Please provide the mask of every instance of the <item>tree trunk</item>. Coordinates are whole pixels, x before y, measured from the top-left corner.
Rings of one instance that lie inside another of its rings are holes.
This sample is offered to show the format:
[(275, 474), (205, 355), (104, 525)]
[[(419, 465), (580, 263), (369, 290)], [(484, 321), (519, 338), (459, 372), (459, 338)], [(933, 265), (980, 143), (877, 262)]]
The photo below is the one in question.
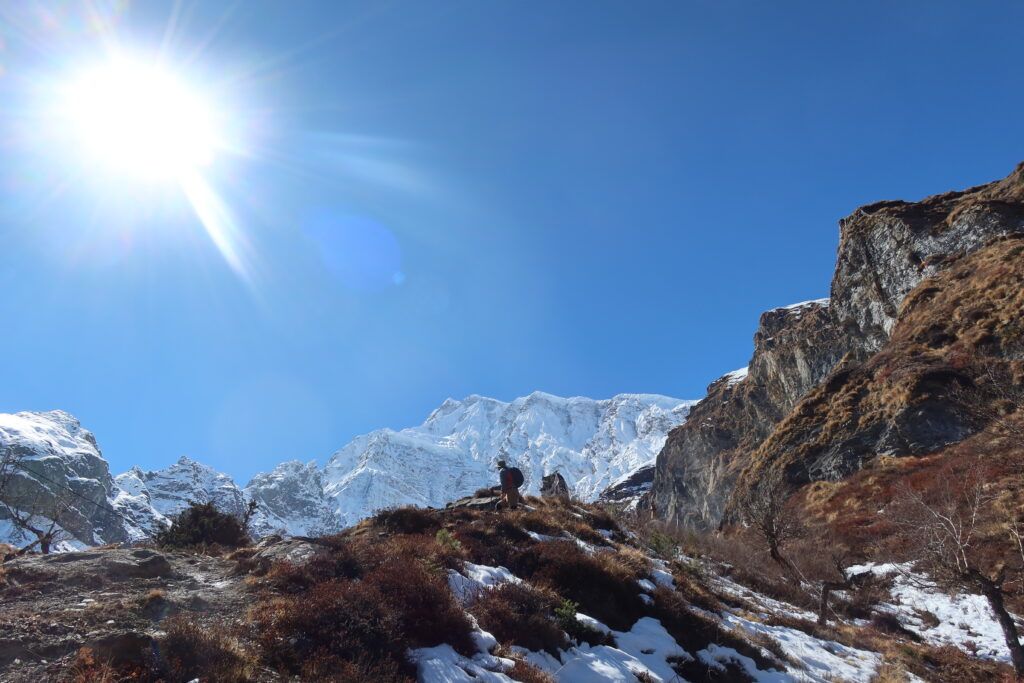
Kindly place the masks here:
[(833, 591), (848, 588), (848, 582), (844, 583), (823, 581), (821, 589), (818, 614), (818, 624), (823, 625), (827, 625), (827, 619), (829, 600), (830, 596)]
[(1018, 676), (1024, 675), (1024, 648), (1020, 645), (1019, 634), (1015, 622), (1005, 607), (1003, 593), (999, 586), (987, 579), (983, 578), (979, 580), (982, 591), (1003, 631), (1005, 641), (1009, 650), (1014, 668)]
[(39, 542), (41, 553), (45, 555), (50, 553), (50, 546), (51, 542), (49, 538), (43, 537)]
[(796, 586), (800, 586), (800, 576), (794, 565), (781, 553), (778, 544), (770, 541), (769, 544), (769, 555), (783, 570), (787, 578)]

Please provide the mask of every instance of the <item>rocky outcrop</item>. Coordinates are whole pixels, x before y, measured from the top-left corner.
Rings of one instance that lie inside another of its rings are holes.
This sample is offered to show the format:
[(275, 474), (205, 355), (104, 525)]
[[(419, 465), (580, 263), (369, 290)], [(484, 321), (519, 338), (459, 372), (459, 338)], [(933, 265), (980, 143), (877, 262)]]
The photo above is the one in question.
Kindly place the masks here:
[(845, 355), (847, 347), (839, 330), (832, 323), (827, 300), (819, 300), (771, 310), (763, 314), (754, 340), (755, 350), (748, 369), (727, 374), (709, 385), (707, 396), (692, 409), (686, 423), (671, 432), (658, 458), (652, 488), (645, 500), (656, 516), (699, 528), (714, 527), (720, 519), (733, 485), (749, 454), (807, 391), (824, 378)]
[[(46, 516), (59, 509), (61, 525), (65, 532), (62, 537), (88, 545), (122, 541), (129, 538), (124, 523), (109, 502), (117, 489), (93, 435), (82, 427), (77, 419), (62, 410), (39, 413), (0, 414), (0, 460), (12, 463), (12, 476), (2, 490), (3, 501), (20, 512)], [(25, 536), (7, 521), (5, 511), (0, 511), (0, 540), (12, 540), (18, 545), (35, 539), (32, 535)]]
[[(978, 429), (976, 410), (965, 410), (959, 393), (985, 381), (995, 364), (1004, 366), (1006, 376), (1022, 375), (1024, 355), (1024, 237), (1008, 237), (948, 263), (944, 269), (920, 283), (903, 301), (887, 343), (865, 362), (837, 372), (810, 393), (754, 452), (738, 486), (741, 492), (763, 478), (769, 470), (781, 470), (794, 486), (817, 480), (838, 480), (856, 471), (879, 455), (900, 456), (928, 454), (965, 438)], [(971, 401), (985, 401), (985, 394), (971, 394)]]
[[(933, 196), (916, 203), (889, 201), (863, 207), (841, 222), (841, 238), (828, 306), (809, 307), (797, 320), (784, 308), (764, 314), (755, 339), (755, 350), (747, 377), (728, 375), (710, 385), (707, 398), (693, 408), (687, 423), (672, 432), (658, 457), (654, 485), (645, 501), (659, 517), (701, 528), (718, 526), (740, 472), (756, 463), (784, 461), (793, 480), (835, 478), (854, 470), (878, 452), (918, 453), (966, 435), (970, 428), (954, 417), (935, 387), (945, 375), (924, 372), (900, 387), (910, 393), (900, 407), (889, 401), (881, 412), (872, 403), (895, 395), (865, 378), (888, 373), (904, 378), (907, 363), (923, 361), (904, 340), (899, 347), (888, 348), (907, 298), (924, 279), (938, 276), (969, 255), (1002, 236), (1024, 233), (1024, 164), (1003, 180), (964, 191)], [(944, 316), (957, 316), (972, 307), (961, 298), (942, 310), (922, 313), (929, 321), (913, 326), (919, 330), (933, 329), (932, 349), (947, 343), (938, 337)], [(971, 315), (999, 317), (1000, 302), (991, 310)], [(821, 453), (805, 457), (799, 454), (816, 447)], [(878, 417), (862, 429), (866, 414)]]
[(850, 341), (866, 355), (879, 350), (888, 338), (902, 301), (921, 280), (939, 271), (948, 260), (976, 250), (996, 236), (1024, 232), (1024, 163), (1005, 179), (959, 192), (950, 192), (927, 198), (919, 202), (885, 201), (860, 208), (840, 223), (840, 242), (832, 288), (832, 311), (836, 321), (845, 330)]
[(653, 464), (641, 467), (621, 478), (602, 492), (598, 499), (599, 504), (612, 505), (628, 511), (635, 509), (642, 497), (650, 491), (655, 476), (655, 467)]
[(545, 497), (567, 497), (569, 493), (568, 485), (560, 473), (555, 472), (543, 477), (542, 484), (540, 491), (541, 495)]

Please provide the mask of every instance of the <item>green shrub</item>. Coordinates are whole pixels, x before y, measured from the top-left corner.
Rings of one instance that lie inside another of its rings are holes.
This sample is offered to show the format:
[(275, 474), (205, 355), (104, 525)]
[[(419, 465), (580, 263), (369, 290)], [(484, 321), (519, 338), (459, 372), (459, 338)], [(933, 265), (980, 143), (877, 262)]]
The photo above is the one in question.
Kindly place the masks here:
[(439, 529), (435, 535), (435, 539), (442, 548), (448, 552), (455, 554), (459, 554), (462, 550), (462, 543), (452, 535), (451, 532), (446, 529)]

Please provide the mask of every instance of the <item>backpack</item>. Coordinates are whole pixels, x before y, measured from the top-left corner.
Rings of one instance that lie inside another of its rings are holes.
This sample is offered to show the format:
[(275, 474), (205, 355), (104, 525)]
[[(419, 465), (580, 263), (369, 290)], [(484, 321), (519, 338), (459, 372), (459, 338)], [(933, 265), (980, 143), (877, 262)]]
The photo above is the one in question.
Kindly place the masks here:
[(525, 481), (524, 476), (520, 469), (514, 467), (508, 468), (507, 472), (511, 480), (511, 483), (517, 488), (521, 487)]

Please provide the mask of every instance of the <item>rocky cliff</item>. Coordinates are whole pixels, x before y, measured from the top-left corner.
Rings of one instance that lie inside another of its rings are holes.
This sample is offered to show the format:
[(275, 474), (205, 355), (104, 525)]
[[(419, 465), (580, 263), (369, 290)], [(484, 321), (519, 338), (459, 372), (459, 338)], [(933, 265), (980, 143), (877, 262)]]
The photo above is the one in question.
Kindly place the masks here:
[[(959, 335), (967, 329), (943, 330), (950, 320), (974, 320), (976, 331), (1006, 318), (1013, 329), (1013, 302), (991, 297), (987, 308), (978, 310), (976, 296), (1014, 286), (1016, 275), (1003, 259), (1014, 260), (1012, 241), (990, 246), (1004, 236), (1024, 233), (1024, 168), (1022, 164), (1006, 179), (960, 192), (950, 192), (915, 202), (886, 201), (861, 208), (840, 223), (840, 242), (829, 302), (808, 305), (766, 312), (755, 336), (755, 350), (746, 378), (727, 376), (710, 385), (707, 397), (692, 409), (688, 422), (672, 432), (658, 458), (653, 488), (645, 500), (658, 516), (702, 529), (719, 525), (741, 471), (748, 482), (763, 474), (768, 462), (784, 468), (793, 482), (842, 477), (879, 453), (914, 454), (963, 438), (973, 427), (954, 415), (947, 396), (958, 375), (944, 371), (935, 356), (995, 351), (997, 357), (1011, 353), (1013, 330), (1004, 330), (998, 343), (983, 335), (974, 343), (964, 343)], [(934, 277), (937, 284), (956, 277), (963, 287), (921, 283)], [(988, 274), (972, 280), (975, 267)], [(958, 295), (937, 296), (937, 291), (955, 291)], [(899, 325), (901, 315), (909, 317), (906, 325)]]
[(656, 516), (699, 528), (715, 526), (720, 519), (736, 478), (747, 461), (747, 457), (804, 394), (824, 378), (846, 353), (847, 346), (843, 336), (833, 323), (828, 300), (817, 300), (776, 309), (763, 313), (754, 340), (755, 350), (748, 369), (744, 372), (730, 373), (712, 383), (705, 398), (692, 408), (687, 422), (671, 432), (658, 458), (652, 488), (646, 499)]

